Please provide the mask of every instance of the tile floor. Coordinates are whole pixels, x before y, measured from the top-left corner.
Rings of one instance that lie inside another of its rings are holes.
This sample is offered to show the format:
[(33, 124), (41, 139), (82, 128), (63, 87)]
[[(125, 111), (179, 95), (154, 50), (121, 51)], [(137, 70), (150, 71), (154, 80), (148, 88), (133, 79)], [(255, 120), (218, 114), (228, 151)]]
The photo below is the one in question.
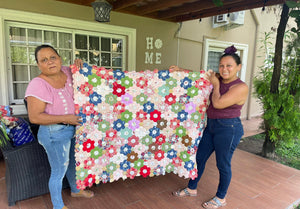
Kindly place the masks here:
[[(198, 197), (193, 197), (177, 198), (171, 195), (171, 192), (178, 189), (186, 186), (187, 180), (179, 177), (173, 174), (149, 178), (139, 177), (133, 180), (120, 181), (100, 185), (91, 188), (96, 194), (93, 199), (71, 198), (69, 189), (62, 190), (65, 203), (70, 209), (79, 209), (83, 208), (90, 209), (186, 209), (200, 209), (202, 202), (212, 197), (215, 193), (218, 181), (218, 173), (215, 164), (214, 156), (213, 154), (207, 163), (205, 171), (198, 187)], [(228, 204), (222, 209), (292, 209), (293, 204), (300, 204), (300, 171), (277, 163), (253, 154), (238, 149), (233, 156), (232, 165), (233, 175), (227, 198)], [(3, 159), (0, 162), (0, 209), (51, 209), (52, 207), (49, 194), (17, 202), (15, 206), (9, 207), (7, 203), (5, 180), (5, 165)], [(250, 120), (243, 121), (246, 136), (252, 135), (262, 131), (257, 128), (261, 120), (257, 117)]]

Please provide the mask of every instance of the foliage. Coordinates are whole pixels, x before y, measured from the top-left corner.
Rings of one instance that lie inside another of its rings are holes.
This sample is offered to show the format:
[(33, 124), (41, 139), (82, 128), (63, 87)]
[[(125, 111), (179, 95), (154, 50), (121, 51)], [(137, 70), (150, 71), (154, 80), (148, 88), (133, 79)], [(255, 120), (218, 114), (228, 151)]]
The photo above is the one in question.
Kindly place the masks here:
[[(269, 52), (272, 45), (271, 38), (272, 32), (266, 33), (262, 41), (263, 45), (262, 48), (267, 54), (264, 65), (260, 67), (260, 76), (254, 78), (254, 82), (255, 94), (260, 101), (263, 107), (263, 118), (269, 128), (268, 133), (270, 137), (270, 140), (276, 144), (282, 140), (288, 143), (292, 143), (295, 138), (300, 136), (300, 122), (299, 99), (299, 57), (294, 54), (289, 54), (286, 58), (282, 66), (281, 75), (279, 85), (278, 93), (274, 94), (270, 94), (270, 85), (273, 73), (274, 54), (270, 53)], [(285, 35), (286, 39), (290, 38), (292, 36)], [(292, 43), (290, 39), (288, 43)]]
[[(10, 139), (7, 134), (6, 130), (6, 126), (0, 121), (0, 130), (1, 128), (0, 133), (0, 147), (5, 147), (6, 144), (9, 143)], [(1, 116), (0, 114), (0, 118), (1, 120)]]
[(218, 7), (222, 7), (223, 6), (223, 2), (220, 0), (213, 0), (213, 3)]
[(279, 156), (281, 160), (280, 159), (281, 163), (282, 163), (286, 165), (297, 169), (300, 170), (300, 140), (298, 139), (293, 142), (295, 143), (286, 144), (288, 143), (279, 143), (277, 149), (276, 147), (276, 152), (277, 156)]
[[(277, 162), (297, 169), (300, 170), (300, 139), (296, 139), (291, 143), (286, 143), (282, 141), (280, 141), (277, 145), (274, 157), (270, 159), (273, 160)], [(241, 140), (244, 144), (243, 146), (238, 145), (240, 146), (237, 147), (241, 149), (252, 153), (255, 154), (261, 155), (261, 153), (257, 149), (262, 146), (263, 142), (265, 138), (265, 133), (261, 133), (255, 135), (246, 137)], [(248, 145), (252, 145), (255, 149), (250, 149)]]

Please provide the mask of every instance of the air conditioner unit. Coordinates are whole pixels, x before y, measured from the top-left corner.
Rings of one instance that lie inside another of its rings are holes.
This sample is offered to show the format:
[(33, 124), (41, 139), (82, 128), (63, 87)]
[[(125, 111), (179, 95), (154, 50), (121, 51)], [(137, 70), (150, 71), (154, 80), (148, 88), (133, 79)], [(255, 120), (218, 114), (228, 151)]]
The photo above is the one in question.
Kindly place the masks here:
[(213, 28), (222, 27), (226, 30), (232, 29), (242, 25), (244, 24), (245, 11), (242, 11), (238, 12), (234, 12), (229, 14), (229, 17), (228, 14), (224, 14), (215, 16), (213, 16), (213, 22), (212, 26)]
[(232, 29), (240, 26), (244, 24), (245, 11), (241, 11), (239, 12), (234, 12), (230, 14), (229, 20), (229, 24), (228, 24), (224, 27), (226, 31), (227, 30)]
[(222, 15), (213, 16), (213, 22), (212, 27), (215, 28), (223, 26), (229, 23), (229, 22), (228, 18), (226, 14), (222, 14)]
[(221, 15), (219, 15), (215, 16), (216, 20), (215, 18), (216, 23), (220, 23), (227, 22), (227, 15), (223, 14)]

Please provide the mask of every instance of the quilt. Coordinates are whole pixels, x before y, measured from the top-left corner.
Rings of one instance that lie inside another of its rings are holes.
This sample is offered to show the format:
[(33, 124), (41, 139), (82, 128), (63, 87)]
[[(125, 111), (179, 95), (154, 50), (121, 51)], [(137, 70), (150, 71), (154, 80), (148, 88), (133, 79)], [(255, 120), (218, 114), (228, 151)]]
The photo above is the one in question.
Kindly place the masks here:
[(75, 65), (71, 65), (73, 75), (74, 95), (76, 114), (82, 117), (82, 125), (76, 127), (76, 142), (75, 149), (77, 185), (81, 190), (96, 184), (116, 181), (120, 179), (133, 179), (138, 176), (149, 177), (174, 173), (181, 177), (193, 179), (197, 177), (197, 169), (195, 157), (197, 149), (206, 121), (206, 113), (209, 95), (212, 89), (210, 84), (204, 77), (204, 71), (196, 72), (164, 70), (159, 70), (136, 72), (107, 69), (103, 67), (90, 66), (84, 62), (83, 69), (78, 69)]

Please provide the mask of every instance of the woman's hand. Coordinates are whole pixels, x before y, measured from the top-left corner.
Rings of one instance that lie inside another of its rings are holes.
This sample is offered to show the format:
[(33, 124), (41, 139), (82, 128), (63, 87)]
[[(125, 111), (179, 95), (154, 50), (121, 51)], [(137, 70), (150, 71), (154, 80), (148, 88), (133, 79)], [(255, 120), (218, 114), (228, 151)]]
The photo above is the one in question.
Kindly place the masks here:
[(214, 86), (218, 84), (219, 84), (219, 79), (217, 75), (217, 73), (210, 69), (207, 71), (206, 71), (204, 76), (209, 82), (210, 80), (210, 83)]
[(175, 65), (172, 65), (168, 68), (174, 71), (181, 71), (182, 69)]
[(76, 125), (81, 125), (82, 119), (80, 116), (75, 116), (77, 115), (68, 114), (70, 115), (64, 115), (64, 119), (63, 123), (65, 124)]
[(74, 60), (74, 63), (78, 69), (81, 69), (83, 66), (83, 61), (80, 59), (78, 58)]

